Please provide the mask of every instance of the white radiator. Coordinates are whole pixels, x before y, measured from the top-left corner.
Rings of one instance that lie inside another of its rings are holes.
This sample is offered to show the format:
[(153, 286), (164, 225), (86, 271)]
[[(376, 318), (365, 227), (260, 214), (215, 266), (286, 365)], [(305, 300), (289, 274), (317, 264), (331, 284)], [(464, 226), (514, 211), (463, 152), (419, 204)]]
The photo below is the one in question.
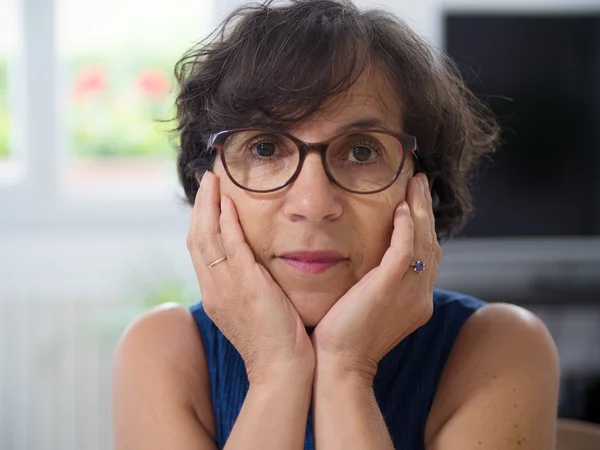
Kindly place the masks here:
[(87, 302), (34, 301), (12, 302), (0, 302), (0, 353), (1, 359), (0, 450), (106, 450), (111, 448), (110, 413), (110, 384), (112, 357), (117, 327), (99, 318), (108, 317), (117, 310), (114, 304)]
[(128, 322), (146, 308), (147, 296), (161, 291), (160, 284), (175, 277), (186, 279), (188, 285), (194, 286), (195, 276), (185, 247), (185, 231), (158, 233), (77, 232), (19, 233), (0, 233), (0, 450), (111, 450), (110, 393), (112, 354), (116, 340)]

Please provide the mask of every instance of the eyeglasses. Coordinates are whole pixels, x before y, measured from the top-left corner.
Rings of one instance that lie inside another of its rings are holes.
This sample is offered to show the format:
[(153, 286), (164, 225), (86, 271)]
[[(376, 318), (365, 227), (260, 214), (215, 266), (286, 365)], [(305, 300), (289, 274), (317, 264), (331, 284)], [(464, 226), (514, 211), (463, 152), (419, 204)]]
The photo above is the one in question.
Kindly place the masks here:
[(208, 147), (219, 151), (224, 169), (234, 184), (247, 191), (265, 193), (276, 191), (290, 185), (299, 174), (308, 151), (315, 150), (320, 153), (326, 175), (332, 183), (346, 191), (359, 194), (371, 194), (383, 191), (392, 185), (398, 177), (403, 167), (408, 153), (414, 153), (417, 148), (416, 138), (402, 133), (397, 133), (386, 130), (365, 130), (349, 132), (335, 136), (325, 142), (313, 143), (304, 142), (289, 134), (268, 129), (244, 128), (216, 133), (210, 136)]

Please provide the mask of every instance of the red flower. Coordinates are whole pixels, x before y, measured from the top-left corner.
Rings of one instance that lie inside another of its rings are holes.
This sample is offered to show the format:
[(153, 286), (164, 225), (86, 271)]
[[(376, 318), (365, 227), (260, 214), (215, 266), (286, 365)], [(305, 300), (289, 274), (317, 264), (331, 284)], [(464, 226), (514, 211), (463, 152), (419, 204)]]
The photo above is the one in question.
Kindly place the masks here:
[(79, 100), (87, 97), (99, 95), (106, 87), (106, 73), (103, 67), (91, 67), (82, 69), (76, 78), (74, 88), (75, 99)]
[(169, 94), (171, 87), (170, 79), (161, 71), (154, 69), (149, 69), (139, 74), (137, 81), (138, 88), (144, 96), (157, 100), (160, 100)]

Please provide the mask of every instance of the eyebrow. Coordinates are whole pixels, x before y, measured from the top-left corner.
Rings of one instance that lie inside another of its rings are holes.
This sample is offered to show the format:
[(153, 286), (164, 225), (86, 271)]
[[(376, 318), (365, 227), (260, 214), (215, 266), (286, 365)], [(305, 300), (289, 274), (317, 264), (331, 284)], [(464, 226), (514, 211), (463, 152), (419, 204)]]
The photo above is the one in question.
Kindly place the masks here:
[(372, 118), (370, 117), (362, 119), (346, 124), (340, 126), (336, 129), (336, 133), (343, 133), (348, 131), (360, 129), (375, 128), (385, 128), (383, 122), (376, 118)]

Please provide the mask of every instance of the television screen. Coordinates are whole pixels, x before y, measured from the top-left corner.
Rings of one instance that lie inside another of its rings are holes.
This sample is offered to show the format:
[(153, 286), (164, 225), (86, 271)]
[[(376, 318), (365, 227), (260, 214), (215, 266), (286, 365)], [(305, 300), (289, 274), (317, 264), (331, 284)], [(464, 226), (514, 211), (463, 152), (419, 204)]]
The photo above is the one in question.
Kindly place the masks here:
[(529, 16), (451, 13), (445, 17), (445, 45), (447, 53), (455, 60), (466, 83), (496, 114), (502, 128), (502, 144), (492, 159), (473, 181), (473, 187), (476, 211), (461, 236), (493, 237), (510, 236), (600, 236), (600, 16)]

